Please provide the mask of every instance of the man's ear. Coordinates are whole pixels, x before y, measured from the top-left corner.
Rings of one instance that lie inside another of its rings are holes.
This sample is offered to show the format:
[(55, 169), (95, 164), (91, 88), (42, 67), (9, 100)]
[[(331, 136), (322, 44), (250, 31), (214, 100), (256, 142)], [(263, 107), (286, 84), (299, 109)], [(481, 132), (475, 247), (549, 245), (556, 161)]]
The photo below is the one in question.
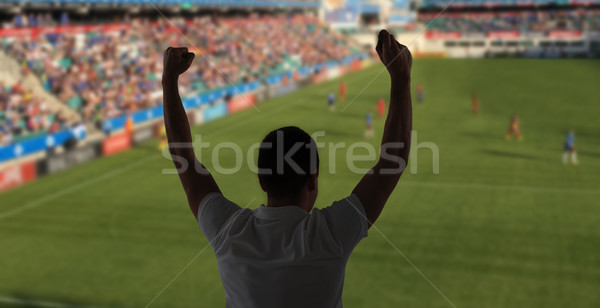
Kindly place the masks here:
[(266, 190), (262, 181), (261, 177), (257, 175), (259, 182), (260, 185), (262, 190), (265, 192), (267, 192), (267, 190)]

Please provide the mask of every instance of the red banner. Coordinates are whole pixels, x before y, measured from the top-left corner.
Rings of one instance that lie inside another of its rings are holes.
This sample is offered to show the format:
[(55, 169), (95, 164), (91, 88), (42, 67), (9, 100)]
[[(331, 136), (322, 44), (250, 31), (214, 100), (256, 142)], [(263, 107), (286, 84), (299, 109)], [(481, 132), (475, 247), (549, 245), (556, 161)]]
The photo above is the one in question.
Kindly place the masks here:
[(577, 38), (581, 37), (581, 31), (561, 30), (557, 30), (555, 31), (551, 31), (548, 33), (548, 37), (555, 38)]
[(8, 28), (4, 29), (0, 29), (0, 37), (30, 37), (32, 36), (36, 37), (39, 31), (38, 28)]
[(351, 66), (351, 70), (353, 71), (357, 71), (361, 69), (362, 68), (362, 64), (361, 61), (356, 58), (352, 60)]
[(518, 38), (520, 35), (519, 31), (492, 31), (494, 32), (489, 32), (487, 35), (488, 38)]
[(120, 134), (111, 136), (103, 140), (102, 145), (102, 152), (104, 156), (111, 155), (125, 150), (131, 147), (131, 135), (127, 133), (122, 133)]
[(457, 31), (455, 32), (443, 32), (431, 31), (427, 31), (425, 35), (426, 39), (457, 39), (461, 37), (461, 33)]
[(41, 27), (19, 28), (10, 28), (0, 29), (0, 37), (15, 37), (19, 36), (24, 37), (37, 37), (43, 34), (50, 34), (57, 33), (55, 34), (70, 33), (87, 33), (92, 31), (103, 32), (119, 31), (130, 28), (130, 24), (106, 24), (104, 25), (96, 25), (74, 26)]
[(256, 101), (256, 95), (253, 93), (246, 93), (248, 94), (243, 94), (235, 96), (231, 98), (227, 105), (228, 113), (230, 113), (244, 109), (245, 109), (254, 105), (255, 105)]
[(316, 84), (319, 83), (323, 82), (327, 80), (327, 73), (325, 68), (323, 68), (319, 73), (315, 74), (312, 75), (311, 78), (312, 83)]
[(340, 66), (339, 69), (340, 75), (344, 75), (350, 71), (351, 71), (351, 66), (349, 65), (345, 66)]
[(32, 161), (29, 162), (24, 163), (17, 165), (9, 166), (0, 171), (0, 191), (4, 191), (28, 182), (34, 180), (37, 176), (36, 164)]

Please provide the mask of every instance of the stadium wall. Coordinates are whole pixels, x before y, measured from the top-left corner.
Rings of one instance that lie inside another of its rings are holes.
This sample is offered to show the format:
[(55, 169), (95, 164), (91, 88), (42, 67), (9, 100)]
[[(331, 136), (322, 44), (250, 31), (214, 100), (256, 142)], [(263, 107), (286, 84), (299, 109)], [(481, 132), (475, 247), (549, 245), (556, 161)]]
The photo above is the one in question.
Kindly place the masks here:
[(529, 33), (521, 33), (517, 31), (497, 31), (485, 33), (474, 33), (468, 34), (457, 32), (441, 32), (429, 31), (415, 42), (414, 52), (418, 54), (443, 54), (448, 57), (457, 58), (508, 57), (530, 57), (534, 58), (585, 57), (591, 58), (600, 56), (600, 33), (583, 33), (579, 31), (563, 31), (551, 31), (547, 34)]
[(32, 181), (37, 178), (37, 171), (35, 163), (36, 162), (30, 161), (26, 162), (20, 163), (14, 165), (8, 166), (2, 170), (0, 170), (0, 191), (4, 191), (21, 185)]
[(36, 137), (10, 145), (6, 146), (0, 148), (0, 163), (5, 162), (46, 150), (52, 151), (53, 149), (64, 145), (71, 140), (76, 139), (78, 140), (86, 138), (86, 131), (72, 129), (50, 134)]

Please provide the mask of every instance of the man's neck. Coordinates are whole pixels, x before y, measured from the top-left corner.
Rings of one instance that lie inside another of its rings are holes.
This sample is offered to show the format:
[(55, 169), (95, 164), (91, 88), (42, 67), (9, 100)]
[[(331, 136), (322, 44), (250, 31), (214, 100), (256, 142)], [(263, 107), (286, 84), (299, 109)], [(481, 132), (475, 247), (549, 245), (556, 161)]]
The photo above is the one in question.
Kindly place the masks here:
[(310, 207), (306, 199), (300, 196), (294, 197), (288, 197), (278, 198), (270, 196), (268, 196), (267, 207), (273, 207), (292, 206), (296, 206), (302, 209), (308, 213), (310, 211)]

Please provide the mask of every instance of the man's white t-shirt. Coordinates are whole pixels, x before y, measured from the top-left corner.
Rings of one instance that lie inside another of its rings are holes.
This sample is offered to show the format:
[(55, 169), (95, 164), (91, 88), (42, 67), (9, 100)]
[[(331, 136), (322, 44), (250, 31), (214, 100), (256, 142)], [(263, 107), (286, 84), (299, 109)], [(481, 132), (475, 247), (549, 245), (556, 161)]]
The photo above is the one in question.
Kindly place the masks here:
[(224, 197), (219, 193), (210, 193), (199, 203), (198, 220), (200, 228), (208, 239), (216, 254), (220, 275), (225, 291), (227, 307), (287, 307), (342, 307), (342, 293), (346, 265), (351, 252), (361, 239), (367, 236), (368, 227), (364, 209), (358, 197), (353, 194), (323, 209), (315, 209), (309, 214), (297, 206), (269, 207), (262, 205), (254, 210), (244, 209)]

